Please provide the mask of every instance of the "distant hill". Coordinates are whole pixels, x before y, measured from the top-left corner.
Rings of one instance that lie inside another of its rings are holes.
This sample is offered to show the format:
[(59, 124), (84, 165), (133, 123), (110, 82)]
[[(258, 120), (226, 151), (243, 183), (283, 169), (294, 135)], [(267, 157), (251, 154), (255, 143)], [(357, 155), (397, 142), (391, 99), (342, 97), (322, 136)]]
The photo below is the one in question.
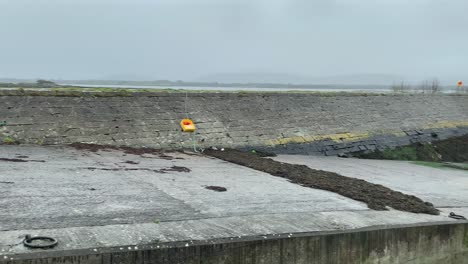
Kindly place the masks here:
[(326, 77), (316, 78), (315, 80), (317, 83), (328, 84), (356, 85), (391, 85), (396, 82), (400, 82), (406, 79), (404, 76), (393, 75), (387, 74), (354, 74), (352, 75), (339, 75)]
[[(190, 80), (181, 81), (173, 80), (163, 80), (154, 78), (140, 76), (137, 74), (115, 75), (110, 75), (106, 78), (73, 80), (47, 79), (57, 83), (66, 84), (110, 85), (130, 85), (153, 86), (184, 86), (237, 87), (296, 87), (343, 86), (389, 86), (403, 82), (413, 86), (421, 85), (425, 81), (431, 81), (435, 77), (418, 77), (409, 78), (405, 76), (386, 74), (356, 74), (323, 76), (317, 77), (293, 74), (271, 73), (223, 73), (221, 74), (213, 74)], [(453, 87), (459, 79), (468, 82), (468, 77), (460, 76), (454, 76), (439, 80), (442, 85)], [(0, 78), (0, 82), (5, 83), (34, 83), (38, 79)]]
[[(344, 85), (328, 84), (303, 84), (281, 83), (274, 83), (246, 82), (232, 83), (210, 82), (197, 82), (175, 81), (165, 80), (143, 81), (104, 80), (49, 80), (53, 85), (92, 86), (113, 86), (126, 87), (139, 86), (171, 88), (172, 87), (224, 87), (247, 88), (293, 88), (306, 89), (310, 88), (317, 89), (384, 89), (389, 88), (389, 85), (374, 85), (376, 84), (368, 85), (364, 84), (354, 85), (348, 84)], [(43, 84), (45, 80), (40, 80), (36, 81), (28, 80), (9, 79), (9, 82), (3, 82), (0, 78), (0, 87), (38, 87), (38, 83)], [(51, 86), (49, 83), (47, 87)]]
[(303, 84), (308, 84), (313, 83), (306, 76), (287, 74), (263, 73), (225, 73), (221, 74), (214, 74), (203, 76), (192, 81), (197, 82), (208, 82), (231, 83), (280, 83)]
[[(356, 74), (312, 77), (304, 75), (277, 73), (223, 73), (207, 75), (190, 81), (150, 80), (134, 74), (107, 76), (111, 78), (88, 80), (50, 80), (60, 84), (104, 85), (157, 86), (190, 86), (213, 87), (266, 87), (270, 88), (283, 87), (299, 88), (336, 87), (336, 86), (353, 88), (360, 86), (365, 89), (370, 87), (377, 88), (387, 87), (405, 80), (403, 76), (387, 74)], [(33, 82), (36, 80), (13, 79), (0, 79), (0, 82), (10, 82), (14, 83), (23, 82)]]
[(209, 82), (232, 83), (261, 83), (306, 84), (329, 85), (390, 85), (405, 79), (404, 77), (396, 75), (384, 74), (363, 74), (341, 75), (318, 77), (311, 77), (300, 75), (283, 74), (263, 73), (227, 73), (223, 74), (216, 74), (204, 76), (194, 80), (194, 82)]

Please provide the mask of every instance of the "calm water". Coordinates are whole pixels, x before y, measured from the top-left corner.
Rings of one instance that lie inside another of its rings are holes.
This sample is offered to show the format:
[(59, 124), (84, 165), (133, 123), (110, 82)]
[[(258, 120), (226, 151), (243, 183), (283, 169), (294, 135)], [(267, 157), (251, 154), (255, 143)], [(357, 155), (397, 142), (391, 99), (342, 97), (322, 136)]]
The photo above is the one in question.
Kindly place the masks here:
[[(188, 90), (198, 91), (196, 90), (214, 91), (278, 91), (282, 92), (287, 91), (305, 91), (328, 92), (355, 92), (378, 93), (392, 93), (393, 91), (390, 87), (386, 88), (377, 88), (368, 87), (362, 88), (356, 85), (356, 88), (350, 87), (341, 87), (339, 86), (335, 87), (325, 86), (322, 88), (286, 88), (288, 87), (280, 88), (259, 88), (253, 87), (249, 88), (243, 87), (212, 87), (190, 86), (149, 86), (127, 85), (94, 85), (74, 83), (61, 83), (59, 84), (94, 88), (98, 87), (109, 88), (123, 88), (146, 89), (165, 89)], [(444, 87), (441, 93), (455, 93), (457, 90), (445, 87)], [(412, 90), (411, 93), (422, 93), (422, 90)]]
[(329, 87), (329, 86), (321, 88), (286, 88), (288, 87), (280, 88), (263, 88), (249, 87), (251, 88), (243, 87), (212, 87), (190, 86), (149, 86), (127, 85), (94, 85), (74, 83), (60, 84), (65, 85), (69, 85), (94, 88), (92, 87), (117, 88), (124, 88), (147, 89), (167, 89), (190, 90), (225, 91), (303, 91), (334, 92), (373, 92), (377, 93), (390, 92), (390, 89), (355, 88)]

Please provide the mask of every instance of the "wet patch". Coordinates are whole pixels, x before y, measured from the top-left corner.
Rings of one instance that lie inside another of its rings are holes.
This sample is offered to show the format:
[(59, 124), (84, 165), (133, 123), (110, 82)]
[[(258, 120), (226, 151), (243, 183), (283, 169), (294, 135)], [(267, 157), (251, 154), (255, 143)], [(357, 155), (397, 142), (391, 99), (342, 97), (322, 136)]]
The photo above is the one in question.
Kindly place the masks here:
[(398, 210), (416, 213), (422, 213), (438, 215), (439, 211), (431, 204), (424, 201), (413, 195), (407, 195), (402, 193), (380, 185), (371, 183), (364, 180), (343, 176), (333, 172), (312, 169), (304, 165), (300, 165), (285, 163), (266, 158), (260, 157), (254, 154), (230, 149), (223, 151), (205, 150), (205, 154), (227, 161), (261, 171), (268, 173), (272, 175), (288, 179), (291, 182), (306, 187), (319, 189), (333, 192), (355, 200), (366, 203), (370, 209), (379, 210), (388, 210), (387, 206)]
[(14, 184), (14, 182), (6, 181), (0, 181), (0, 184)]
[(165, 168), (161, 169), (161, 171), (166, 172), (170, 171), (181, 172), (185, 172), (187, 173), (192, 171), (189, 168), (180, 166), (173, 166), (169, 168)]
[(11, 162), (42, 162), (42, 163), (46, 161), (44, 160), (28, 160), (16, 158), (0, 158), (0, 161)]
[(121, 162), (123, 163), (135, 165), (139, 164), (141, 162), (129, 161), (123, 161), (125, 162)]
[(92, 152), (104, 151), (108, 151), (113, 150), (122, 151), (126, 154), (130, 154), (146, 157), (142, 155), (148, 154), (157, 155), (160, 159), (171, 160), (175, 158), (165, 153), (168, 151), (164, 151), (160, 149), (146, 148), (134, 148), (122, 146), (121, 147), (106, 145), (93, 144), (79, 143), (74, 143), (69, 145), (70, 146), (78, 150), (84, 150)]
[(156, 173), (178, 172), (187, 172), (185, 173), (192, 171), (188, 168), (179, 166), (171, 166), (173, 167), (159, 169), (141, 168), (107, 168), (89, 167), (84, 168), (92, 171), (96, 170), (109, 171), (148, 171)]
[(159, 154), (158, 157), (162, 159), (168, 160), (172, 160), (175, 158), (173, 157), (168, 155), (161, 153), (163, 154)]
[(22, 158), (20, 159), (29, 158), (29, 156), (21, 155), (16, 155), (16, 158)]
[(29, 162), (23, 159), (11, 158), (0, 158), (0, 161), (13, 162)]
[(206, 186), (205, 189), (206, 189), (218, 192), (226, 192), (227, 190), (227, 188), (220, 186)]
[(96, 152), (102, 150), (119, 150), (119, 148), (117, 147), (100, 145), (96, 144), (77, 143), (74, 143), (70, 144), (70, 146), (78, 150), (86, 150), (92, 152)]
[(157, 170), (146, 168), (104, 168), (90, 167), (85, 168), (92, 171), (96, 170), (107, 171), (149, 171), (157, 173), (165, 173), (158, 170)]

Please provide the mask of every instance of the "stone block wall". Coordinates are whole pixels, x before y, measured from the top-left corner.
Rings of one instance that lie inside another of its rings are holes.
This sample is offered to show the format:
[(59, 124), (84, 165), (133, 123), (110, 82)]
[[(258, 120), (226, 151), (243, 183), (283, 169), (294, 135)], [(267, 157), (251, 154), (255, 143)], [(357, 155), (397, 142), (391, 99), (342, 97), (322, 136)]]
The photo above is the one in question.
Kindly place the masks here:
[[(50, 91), (5, 91), (0, 91), (0, 128), (0, 138), (12, 138), (20, 143), (41, 144), (68, 144), (76, 142), (176, 149), (192, 147), (194, 142), (199, 147), (217, 146), (222, 147), (268, 149), (272, 151), (294, 153), (319, 153), (331, 155), (386, 146), (391, 147), (417, 141), (428, 141), (468, 133), (468, 96), (455, 95), (327, 94), (301, 93), (188, 93), (168, 92), (134, 92), (130, 93), (90, 92), (59, 93)], [(188, 115), (195, 123), (198, 130), (193, 134), (181, 132), (179, 121)]]

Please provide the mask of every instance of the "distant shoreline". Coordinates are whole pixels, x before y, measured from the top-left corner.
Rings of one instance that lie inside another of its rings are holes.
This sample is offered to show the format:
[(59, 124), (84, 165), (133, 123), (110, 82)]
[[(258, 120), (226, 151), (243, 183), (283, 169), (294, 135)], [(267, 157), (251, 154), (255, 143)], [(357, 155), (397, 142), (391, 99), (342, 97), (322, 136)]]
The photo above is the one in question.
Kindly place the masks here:
[[(178, 87), (215, 87), (254, 88), (286, 88), (295, 89), (293, 88), (302, 89), (339, 89), (388, 89), (391, 85), (377, 85), (367, 84), (363, 85), (331, 84), (302, 84), (280, 83), (231, 83), (209, 82), (196, 82), (174, 81), (165, 80), (147, 81), (132, 81), (110, 80), (49, 80), (55, 83), (65, 85), (76, 85), (78, 86), (83, 85), (102, 86), (100, 85), (109, 86), (144, 86), (169, 87), (173, 86)], [(0, 83), (12, 83), (16, 84), (25, 83), (33, 83), (37, 80), (27, 79), (8, 79), (0, 79)]]
[(391, 85), (354, 85), (332, 84), (301, 84), (279, 83), (229, 83), (207, 82), (195, 82), (173, 81), (114, 81), (110, 80), (106, 81), (88, 81), (56, 81), (57, 83), (61, 83), (85, 85), (102, 85), (125, 86), (158, 86), (169, 87), (173, 86), (178, 87), (224, 87), (247, 88), (286, 88), (315, 89), (319, 88), (324, 89), (337, 89), (344, 88), (357, 89), (355, 88), (364, 89), (388, 89)]
[[(180, 90), (219, 91), (280, 91), (306, 91), (329, 92), (369, 92), (373, 93), (402, 92), (394, 90), (394, 85), (377, 85), (365, 84), (361, 85), (351, 84), (312, 84), (268, 83), (229, 83), (207, 82), (191, 82), (162, 80), (152, 81), (131, 81), (109, 80), (42, 80), (20, 79), (0, 79), (0, 87), (5, 88), (63, 88), (67, 87), (84, 88), (110, 88), (121, 89), (125, 88), (136, 89)], [(416, 93), (423, 92), (427, 92), (419, 86), (404, 85), (405, 92), (411, 92)], [(457, 91), (451, 86), (441, 85), (439, 92), (448, 93), (456, 93)], [(399, 88), (397, 84), (396, 88)]]

